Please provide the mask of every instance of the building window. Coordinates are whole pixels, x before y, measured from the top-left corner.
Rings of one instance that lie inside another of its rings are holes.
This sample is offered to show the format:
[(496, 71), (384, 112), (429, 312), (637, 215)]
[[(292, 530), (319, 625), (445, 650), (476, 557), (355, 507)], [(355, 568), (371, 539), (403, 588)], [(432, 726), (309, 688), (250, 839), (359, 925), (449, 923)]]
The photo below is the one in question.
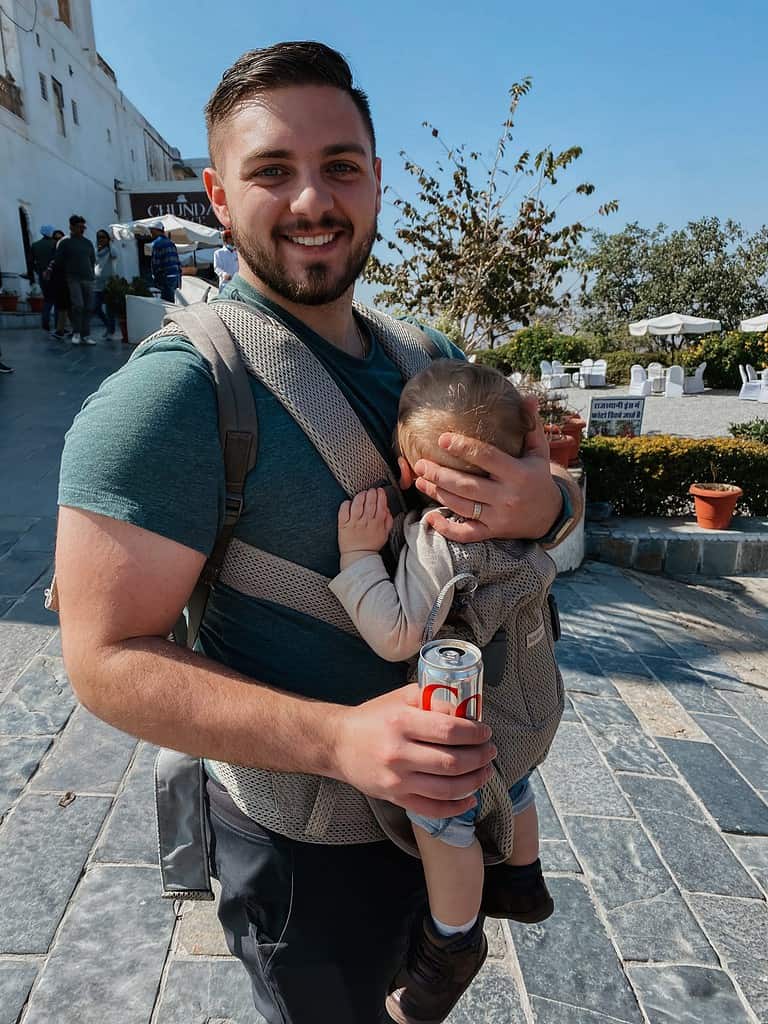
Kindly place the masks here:
[(71, 65), (68, 65), (68, 67), (69, 75), (73, 77), (74, 73), (73, 69)]
[(39, 33), (36, 33), (36, 42), (38, 47), (42, 46), (41, 45), (40, 37)]
[(52, 60), (55, 64), (56, 60), (56, 56), (55, 49), (51, 48), (51, 54)]
[(112, 140), (111, 131), (108, 127), (106, 133), (107, 137), (107, 141), (111, 144)]
[(133, 148), (131, 148), (130, 153), (132, 162), (135, 162), (135, 153)]
[(58, 0), (58, 19), (66, 25), (71, 30), (72, 26), (71, 19), (70, 0)]
[(48, 94), (46, 78), (42, 73), (39, 73), (40, 92), (43, 100), (47, 102), (48, 100)]
[(62, 136), (66, 136), (66, 130), (64, 114), (64, 100), (63, 87), (59, 81), (51, 76), (51, 84), (54, 97), (58, 131)]
[(72, 115), (73, 121), (75, 125), (79, 125), (79, 118), (77, 102), (73, 98), (71, 102), (72, 111)]

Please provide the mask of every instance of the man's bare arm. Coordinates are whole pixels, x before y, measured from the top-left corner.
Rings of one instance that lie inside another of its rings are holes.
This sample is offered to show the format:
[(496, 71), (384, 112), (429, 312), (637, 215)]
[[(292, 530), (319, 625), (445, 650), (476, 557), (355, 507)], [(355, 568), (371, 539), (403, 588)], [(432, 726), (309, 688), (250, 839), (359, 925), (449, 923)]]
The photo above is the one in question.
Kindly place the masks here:
[(309, 700), (261, 684), (166, 639), (195, 584), (205, 559), (201, 554), (136, 526), (78, 509), (60, 509), (56, 561), (64, 660), (75, 692), (86, 707), (103, 720), (138, 737), (199, 756), (275, 770), (309, 772), (347, 781), (363, 791), (432, 816), (448, 816), (473, 806), (474, 797), (466, 797), (488, 778), (494, 750), (485, 726), (419, 710), (410, 687), (351, 708)]

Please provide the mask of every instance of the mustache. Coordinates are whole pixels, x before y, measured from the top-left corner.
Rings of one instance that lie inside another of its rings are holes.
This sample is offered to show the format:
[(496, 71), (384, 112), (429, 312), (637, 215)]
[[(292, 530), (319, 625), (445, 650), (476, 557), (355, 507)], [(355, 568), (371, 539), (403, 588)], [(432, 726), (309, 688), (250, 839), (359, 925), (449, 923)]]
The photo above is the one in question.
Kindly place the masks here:
[(315, 232), (330, 231), (337, 229), (353, 232), (353, 226), (349, 220), (330, 217), (325, 217), (314, 224), (304, 219), (296, 221), (290, 224), (277, 226), (274, 230), (274, 235), (289, 235), (310, 234)]

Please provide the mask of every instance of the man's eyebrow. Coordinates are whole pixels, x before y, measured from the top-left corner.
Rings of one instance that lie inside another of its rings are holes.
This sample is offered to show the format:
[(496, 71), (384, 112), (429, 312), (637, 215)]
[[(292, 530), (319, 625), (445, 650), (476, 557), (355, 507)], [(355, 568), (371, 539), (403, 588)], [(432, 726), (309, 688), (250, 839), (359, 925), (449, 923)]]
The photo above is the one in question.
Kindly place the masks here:
[[(264, 160), (277, 160), (281, 159), (290, 160), (296, 155), (289, 149), (269, 149), (263, 150), (257, 149), (250, 152), (243, 158), (243, 164)], [(359, 142), (340, 142), (324, 147), (320, 154), (325, 157), (347, 153), (353, 153), (364, 157), (368, 155), (365, 149)]]

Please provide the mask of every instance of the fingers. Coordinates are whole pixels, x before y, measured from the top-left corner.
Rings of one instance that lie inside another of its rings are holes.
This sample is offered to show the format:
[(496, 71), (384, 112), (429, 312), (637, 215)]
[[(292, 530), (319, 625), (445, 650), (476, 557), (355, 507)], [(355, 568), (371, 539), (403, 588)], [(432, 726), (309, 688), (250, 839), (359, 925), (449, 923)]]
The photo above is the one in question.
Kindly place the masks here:
[(419, 490), (433, 498), (438, 490), (460, 497), (472, 503), (478, 501), (489, 504), (497, 499), (498, 486), (494, 480), (455, 470), (427, 460), (419, 460), (415, 468), (419, 474), (415, 483)]
[(466, 519), (462, 522), (446, 519), (441, 513), (433, 511), (426, 518), (429, 525), (439, 534), (449, 540), (459, 543), (472, 543), (488, 540), (491, 535), (489, 527), (480, 520)]
[(439, 436), (438, 443), (441, 448), (496, 477), (503, 475), (508, 462), (514, 462), (513, 458), (494, 446), (477, 439), (454, 433), (446, 433)]
[[(403, 735), (409, 740), (425, 743), (451, 747), (480, 747), (491, 740), (491, 728), (484, 723), (462, 718), (425, 711), (420, 708), (404, 707), (401, 713)], [(408, 701), (412, 693), (411, 686), (395, 692)], [(481, 751), (478, 755), (479, 759), (474, 768), (490, 759), (487, 751)]]
[(338, 522), (339, 526), (347, 526), (350, 520), (351, 506), (352, 505), (351, 501), (347, 500), (340, 505), (338, 513)]

